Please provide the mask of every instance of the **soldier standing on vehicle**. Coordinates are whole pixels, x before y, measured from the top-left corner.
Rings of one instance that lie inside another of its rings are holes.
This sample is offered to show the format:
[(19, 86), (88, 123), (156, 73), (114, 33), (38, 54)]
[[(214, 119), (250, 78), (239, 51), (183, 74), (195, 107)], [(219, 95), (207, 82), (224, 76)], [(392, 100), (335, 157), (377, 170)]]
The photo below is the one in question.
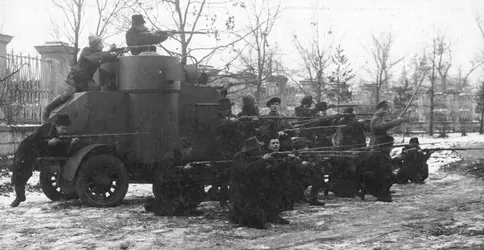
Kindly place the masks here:
[(359, 194), (362, 199), (367, 191), (378, 198), (378, 201), (392, 202), (390, 191), (391, 186), (394, 182), (394, 177), (392, 171), (392, 160), (390, 154), (393, 147), (394, 139), (392, 136), (388, 135), (387, 130), (400, 125), (405, 122), (401, 117), (394, 120), (387, 122), (384, 121), (384, 116), (389, 112), (389, 105), (387, 101), (381, 101), (376, 107), (376, 111), (370, 122), (370, 127), (371, 135), (369, 144), (372, 148), (373, 155), (368, 158), (365, 164), (363, 188), (361, 193)]
[[(92, 78), (100, 66), (100, 65), (106, 62), (114, 62), (123, 51), (112, 52), (110, 51), (103, 52), (103, 43), (101, 38), (96, 36), (89, 36), (89, 46), (82, 49), (79, 59), (76, 65), (72, 67), (70, 72), (68, 75), (64, 85), (64, 89), (62, 94), (54, 99), (51, 103), (46, 106), (43, 116), (44, 124), (49, 118), (51, 111), (70, 100), (76, 92), (96, 91), (101, 89), (99, 85), (98, 87)], [(115, 47), (110, 48), (115, 50)]]
[(22, 202), (26, 200), (25, 193), (25, 187), (33, 172), (36, 164), (37, 157), (42, 156), (67, 156), (71, 146), (79, 140), (75, 138), (68, 142), (62, 141), (55, 137), (67, 133), (67, 128), (71, 125), (71, 121), (68, 115), (58, 115), (54, 123), (46, 123), (39, 127), (36, 132), (26, 137), (20, 144), (15, 153), (13, 166), (11, 166), (12, 175), (11, 182), (15, 189), (16, 199), (12, 202), (11, 207), (17, 207)]
[(252, 137), (244, 141), (244, 147), (234, 157), (234, 161), (231, 172), (230, 195), (230, 206), (229, 217), (231, 222), (253, 228), (264, 229), (268, 227), (267, 224), (268, 222), (280, 224), (289, 224), (289, 222), (279, 216), (280, 210), (272, 204), (271, 204), (266, 196), (267, 192), (267, 179), (268, 173), (272, 167), (269, 163), (275, 159), (268, 154), (262, 155), (262, 148), (264, 144), (258, 141), (256, 137)]
[(144, 207), (148, 211), (154, 211), (156, 216), (176, 216), (194, 213), (198, 205), (203, 201), (205, 193), (202, 185), (195, 180), (191, 172), (194, 166), (190, 166), (192, 150), (192, 143), (190, 138), (183, 137), (175, 147), (172, 152), (167, 153), (163, 158), (162, 164), (156, 168), (153, 184), (153, 190), (155, 198), (153, 203), (149, 203)]
[[(292, 131), (287, 133), (282, 130), (287, 129), (291, 129), (293, 128), (289, 121), (285, 119), (266, 119), (260, 130), (261, 136), (267, 139), (267, 136), (274, 134), (278, 134), (281, 145), (281, 151), (287, 151), (292, 149), (292, 144), (291, 137), (297, 135)], [(281, 99), (277, 97), (272, 97), (265, 105), (271, 109), (268, 116), (285, 117), (279, 113)]]
[[(142, 15), (132, 15), (132, 27), (127, 31), (126, 36), (126, 45), (130, 46), (149, 45), (158, 44), (166, 40), (171, 34), (171, 32), (159, 31), (154, 32), (150, 32), (145, 26), (145, 21)], [(138, 48), (131, 48), (131, 55), (138, 55), (142, 52), (156, 52), (156, 46), (148, 46), (150, 47)]]

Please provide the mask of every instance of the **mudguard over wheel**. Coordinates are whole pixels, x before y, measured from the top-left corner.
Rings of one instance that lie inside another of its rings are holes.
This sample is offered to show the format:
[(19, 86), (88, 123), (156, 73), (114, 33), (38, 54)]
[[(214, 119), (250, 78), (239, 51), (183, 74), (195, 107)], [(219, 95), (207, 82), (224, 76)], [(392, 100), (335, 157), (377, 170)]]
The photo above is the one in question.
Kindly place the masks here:
[(101, 154), (89, 156), (87, 160), (82, 163), (78, 171), (76, 179), (76, 191), (82, 201), (92, 206), (99, 207), (112, 207), (120, 204), (127, 192), (129, 184), (129, 178), (128, 173), (122, 161), (111, 155)]
[(40, 184), (40, 187), (43, 192), (50, 200), (54, 201), (74, 199), (79, 198), (74, 187), (70, 188), (61, 188), (58, 181), (59, 181), (60, 174), (59, 172), (41, 171), (39, 180)]

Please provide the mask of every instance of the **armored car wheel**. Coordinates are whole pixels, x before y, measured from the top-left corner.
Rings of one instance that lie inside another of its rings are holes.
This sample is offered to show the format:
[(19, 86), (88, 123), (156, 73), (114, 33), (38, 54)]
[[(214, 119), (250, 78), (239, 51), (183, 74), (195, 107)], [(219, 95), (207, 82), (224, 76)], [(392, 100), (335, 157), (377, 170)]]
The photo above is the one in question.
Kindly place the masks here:
[(54, 201), (58, 201), (62, 199), (66, 200), (73, 199), (77, 199), (78, 196), (74, 188), (61, 188), (59, 182), (60, 172), (56, 171), (57, 172), (41, 171), (39, 180), (40, 184), (40, 187), (43, 192), (50, 200)]
[(76, 191), (82, 201), (92, 206), (99, 207), (112, 207), (120, 204), (127, 192), (129, 183), (129, 178), (128, 173), (122, 161), (111, 155), (93, 155), (88, 158), (79, 168), (76, 181)]

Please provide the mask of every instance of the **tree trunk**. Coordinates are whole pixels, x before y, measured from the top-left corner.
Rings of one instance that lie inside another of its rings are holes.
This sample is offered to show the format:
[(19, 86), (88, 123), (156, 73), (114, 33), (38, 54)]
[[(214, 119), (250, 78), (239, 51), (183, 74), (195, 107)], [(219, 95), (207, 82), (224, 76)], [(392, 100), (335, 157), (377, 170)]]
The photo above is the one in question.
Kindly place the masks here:
[(376, 96), (376, 104), (374, 105), (378, 105), (379, 101), (379, 97), (380, 87), (379, 88), (378, 84), (377, 82), (376, 89), (376, 94), (375, 92)]
[(479, 133), (482, 134), (483, 134), (484, 117), (484, 104), (483, 107), (481, 109), (481, 113), (480, 128)]
[(433, 131), (434, 115), (434, 95), (433, 90), (431, 90), (430, 97), (430, 104), (429, 125), (429, 135), (431, 136), (433, 135)]

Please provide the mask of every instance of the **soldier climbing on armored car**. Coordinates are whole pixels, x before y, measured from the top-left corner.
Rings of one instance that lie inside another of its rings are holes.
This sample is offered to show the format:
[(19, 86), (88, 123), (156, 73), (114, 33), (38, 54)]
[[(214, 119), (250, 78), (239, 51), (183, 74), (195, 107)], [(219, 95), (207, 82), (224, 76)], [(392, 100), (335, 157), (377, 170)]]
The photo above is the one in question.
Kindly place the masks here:
[[(102, 39), (96, 36), (89, 36), (89, 46), (82, 49), (77, 64), (72, 67), (70, 73), (69, 73), (65, 82), (63, 93), (46, 106), (43, 116), (44, 124), (49, 118), (51, 111), (65, 103), (73, 97), (74, 93), (78, 92), (95, 91), (100, 89), (100, 86), (96, 86), (94, 82), (93, 77), (100, 65), (106, 62), (111, 62), (116, 61), (118, 57), (123, 51), (114, 52), (110, 51), (102, 52), (103, 44)], [(113, 46), (111, 50), (115, 49)]]
[(12, 202), (11, 207), (17, 207), (22, 202), (26, 200), (25, 193), (25, 187), (27, 182), (30, 178), (36, 164), (37, 157), (42, 156), (67, 156), (72, 145), (79, 140), (75, 138), (68, 142), (59, 140), (55, 137), (67, 133), (67, 128), (71, 125), (71, 121), (67, 115), (58, 115), (54, 123), (47, 123), (38, 128), (36, 132), (28, 136), (22, 141), (17, 150), (14, 157), (14, 163), (11, 167), (12, 174), (11, 181), (14, 186), (16, 195), (16, 199)]

